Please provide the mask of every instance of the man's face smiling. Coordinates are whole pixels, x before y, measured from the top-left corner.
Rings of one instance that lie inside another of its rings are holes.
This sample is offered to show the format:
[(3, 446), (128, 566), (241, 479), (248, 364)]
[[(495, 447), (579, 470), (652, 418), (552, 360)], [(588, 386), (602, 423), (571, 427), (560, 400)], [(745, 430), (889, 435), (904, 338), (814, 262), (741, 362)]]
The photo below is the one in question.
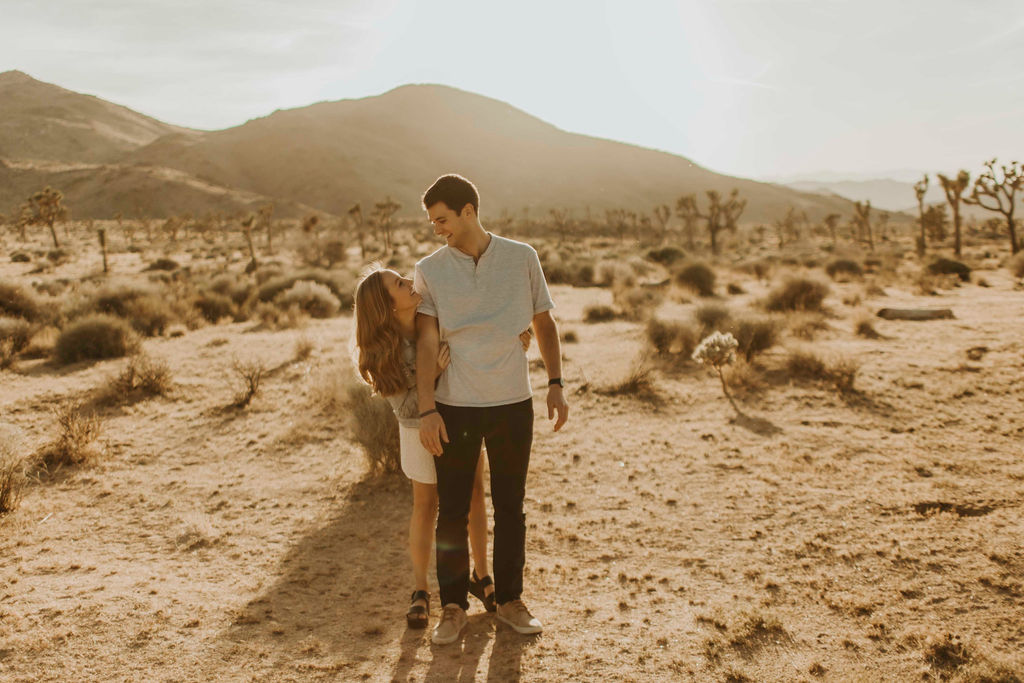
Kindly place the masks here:
[(438, 202), (427, 208), (428, 217), (433, 225), (435, 234), (444, 238), (448, 246), (455, 246), (466, 231), (465, 219), (461, 215), (449, 207), (443, 202)]

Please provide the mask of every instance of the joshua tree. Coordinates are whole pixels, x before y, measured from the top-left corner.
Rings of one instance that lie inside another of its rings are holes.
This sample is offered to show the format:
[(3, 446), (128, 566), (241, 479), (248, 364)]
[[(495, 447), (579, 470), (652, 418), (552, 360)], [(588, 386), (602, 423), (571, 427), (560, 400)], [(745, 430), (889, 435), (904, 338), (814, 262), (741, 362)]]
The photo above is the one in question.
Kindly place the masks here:
[(672, 215), (672, 211), (668, 205), (663, 204), (654, 207), (652, 213), (657, 224), (660, 235), (660, 239), (663, 244), (667, 241), (668, 231), (668, 222)]
[(718, 233), (723, 229), (736, 231), (736, 222), (745, 208), (747, 201), (738, 199), (738, 189), (733, 188), (728, 197), (723, 200), (720, 194), (713, 189), (706, 192), (709, 202), (708, 212), (700, 216), (706, 220), (712, 253), (716, 255), (720, 252), (717, 240)]
[(684, 225), (683, 228), (686, 239), (686, 245), (688, 249), (693, 250), (695, 246), (695, 237), (697, 220), (701, 217), (697, 204), (696, 194), (682, 195), (677, 201), (676, 208), (676, 215), (683, 220)]
[(391, 199), (388, 195), (384, 201), (375, 204), (375, 210), (372, 218), (374, 223), (383, 236), (385, 253), (390, 253), (392, 249), (391, 240), (392, 222), (392, 218), (397, 211), (401, 208), (401, 205)]
[(951, 210), (954, 232), (954, 252), (957, 257), (961, 257), (961, 221), (960, 206), (963, 199), (962, 195), (969, 183), (970, 176), (966, 170), (960, 170), (956, 177), (951, 179), (942, 174), (938, 174), (938, 178), (942, 186)]
[(883, 241), (888, 241), (888, 223), (891, 216), (889, 212), (885, 211), (880, 211), (878, 214), (878, 218), (877, 225), (879, 238)]
[(855, 214), (852, 221), (857, 231), (858, 239), (866, 240), (871, 251), (874, 251), (874, 241), (871, 220), (871, 203), (869, 199), (864, 202), (855, 202)]
[(267, 240), (267, 246), (268, 252), (273, 253), (272, 238), (272, 217), (275, 207), (274, 203), (269, 203), (259, 208), (257, 216), (258, 227), (266, 230)]
[(255, 251), (252, 235), (252, 231), (255, 221), (255, 215), (249, 214), (241, 220), (241, 227), (247, 243), (251, 259), (245, 270), (248, 273), (256, 271), (258, 267), (258, 263)]
[(777, 232), (779, 248), (781, 249), (788, 240), (795, 241), (799, 239), (800, 235), (800, 214), (793, 206), (789, 206), (784, 217), (773, 222)]
[(1014, 215), (1016, 207), (1016, 193), (1024, 187), (1024, 168), (1015, 160), (1009, 166), (1001, 164), (999, 178), (995, 168), (996, 158), (984, 163), (987, 169), (975, 180), (970, 197), (962, 198), (965, 203), (978, 206), (990, 211), (1002, 213), (1007, 223), (1012, 253), (1017, 254), (1020, 248), (1016, 233)]
[(836, 230), (841, 217), (840, 214), (833, 213), (828, 215), (824, 218), (824, 225), (828, 231), (833, 245), (837, 244), (837, 237)]
[(917, 252), (919, 256), (923, 256), (926, 249), (926, 235), (924, 219), (925, 210), (924, 205), (924, 200), (929, 184), (929, 176), (925, 173), (921, 180), (914, 185), (915, 197), (916, 195), (919, 211), (919, 218), (920, 232), (917, 241)]
[(948, 220), (946, 214), (946, 205), (942, 204), (935, 204), (925, 209), (922, 220), (925, 226), (927, 235), (933, 243), (945, 241), (947, 233)]
[(605, 211), (607, 224), (614, 229), (617, 234), (620, 241), (623, 241), (625, 231), (628, 226), (628, 217), (626, 209), (610, 209)]
[(366, 256), (365, 246), (364, 221), (360, 203), (357, 202), (346, 212), (351, 226), (358, 236), (361, 255), (361, 258), (365, 260)]
[(69, 214), (67, 208), (62, 205), (63, 196), (61, 192), (48, 186), (42, 190), (30, 196), (27, 201), (22, 207), (21, 218), (19, 222), (24, 240), (24, 227), (28, 225), (46, 225), (50, 231), (55, 250), (60, 248), (55, 223), (59, 221), (67, 221)]

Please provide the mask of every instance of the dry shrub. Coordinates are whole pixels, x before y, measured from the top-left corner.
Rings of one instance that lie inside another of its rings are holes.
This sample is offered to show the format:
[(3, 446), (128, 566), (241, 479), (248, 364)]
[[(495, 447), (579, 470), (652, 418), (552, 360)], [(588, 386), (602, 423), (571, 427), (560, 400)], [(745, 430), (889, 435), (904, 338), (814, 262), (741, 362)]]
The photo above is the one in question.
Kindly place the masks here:
[(135, 351), (139, 346), (138, 339), (129, 324), (122, 319), (109, 315), (90, 315), (75, 321), (69, 325), (62, 331), (55, 344), (54, 353), (58, 363), (67, 364), (83, 360), (104, 359), (122, 357)]
[(578, 343), (579, 339), (578, 335), (575, 330), (566, 330), (561, 333), (561, 341), (564, 343)]
[(30, 322), (44, 321), (49, 318), (45, 306), (34, 294), (15, 284), (0, 282), (0, 315), (24, 319)]
[(788, 356), (786, 362), (786, 370), (792, 378), (823, 382), (831, 385), (839, 391), (845, 393), (853, 391), (856, 377), (859, 367), (856, 362), (849, 359), (839, 358), (827, 361), (810, 350), (794, 350)]
[(162, 335), (170, 324), (178, 320), (178, 316), (172, 307), (171, 298), (166, 291), (162, 291), (153, 287), (121, 282), (111, 282), (69, 305), (65, 313), (67, 319), (75, 320), (90, 314), (103, 314), (115, 316), (127, 320), (137, 332), (146, 336)]
[(754, 276), (759, 280), (765, 280), (771, 275), (774, 265), (771, 260), (765, 258), (745, 262), (739, 265), (739, 270)]
[(20, 356), (24, 359), (32, 359), (47, 358), (53, 355), (53, 351), (60, 334), (60, 330), (52, 326), (45, 326), (34, 333), (30, 339), (28, 344), (21, 352)]
[(598, 286), (607, 287), (615, 286), (620, 287), (633, 287), (636, 283), (636, 276), (632, 269), (627, 265), (617, 260), (605, 260), (598, 264), (596, 275), (594, 281)]
[(235, 305), (231, 298), (222, 294), (210, 291), (203, 294), (198, 297), (195, 302), (195, 306), (199, 311), (203, 318), (209, 322), (215, 324), (219, 321), (225, 318), (234, 318), (237, 310)]
[(667, 267), (671, 267), (676, 263), (683, 260), (686, 256), (682, 250), (676, 247), (670, 246), (665, 246), (660, 248), (648, 251), (647, 258), (652, 261), (659, 263)]
[(742, 355), (749, 364), (755, 356), (767, 350), (777, 343), (779, 332), (779, 324), (777, 320), (764, 316), (743, 316), (730, 322), (723, 331), (733, 334), (738, 343), (737, 352)]
[(1024, 252), (1020, 252), (1011, 258), (1007, 263), (1007, 267), (1013, 275), (1015, 277), (1019, 279), (1024, 277)]
[(365, 452), (371, 474), (392, 474), (400, 471), (400, 459), (398, 423), (389, 403), (381, 397), (373, 394), (369, 386), (361, 382), (354, 382), (346, 386), (344, 404), (350, 417), (355, 438)]
[(17, 251), (12, 253), (10, 258), (11, 262), (16, 263), (27, 263), (31, 262), (31, 255), (25, 252), (21, 251)]
[(640, 358), (632, 367), (624, 379), (595, 389), (596, 393), (609, 396), (624, 396), (636, 398), (643, 401), (656, 402), (660, 398), (655, 385), (655, 374), (653, 369), (649, 366), (644, 358)]
[(273, 300), (279, 307), (284, 308), (298, 307), (300, 310), (314, 318), (328, 318), (336, 315), (340, 307), (340, 303), (327, 286), (310, 280), (299, 280)]
[(238, 408), (246, 408), (259, 393), (262, 380), (267, 371), (266, 365), (262, 361), (255, 359), (245, 361), (234, 358), (231, 367), (231, 376), (234, 389), (232, 406)]
[(814, 340), (820, 332), (826, 331), (830, 329), (827, 322), (822, 314), (814, 312), (798, 312), (788, 314), (785, 319), (788, 330), (795, 337), (809, 341)]
[(285, 308), (280, 308), (274, 304), (264, 303), (257, 303), (255, 309), (255, 315), (263, 325), (270, 329), (277, 330), (292, 329), (302, 327), (308, 318), (298, 306), (292, 306)]
[(762, 305), (769, 311), (821, 311), (823, 302), (829, 291), (829, 287), (826, 283), (808, 278), (792, 276), (785, 280), (768, 294)]
[(97, 402), (101, 404), (121, 405), (155, 396), (164, 396), (168, 394), (173, 384), (169, 365), (161, 360), (153, 359), (142, 352), (131, 357), (123, 370), (98, 391)]
[(56, 438), (42, 447), (35, 456), (35, 465), (48, 473), (62, 467), (86, 464), (99, 459), (103, 452), (95, 444), (101, 433), (101, 422), (97, 415), (85, 411), (79, 403), (71, 401), (59, 404), (53, 411), (58, 427), (58, 434)]
[(4, 431), (0, 436), (0, 515), (11, 512), (17, 508), (21, 500), (25, 483), (24, 462), (17, 452), (21, 443), (15, 439), (15, 435)]
[(228, 298), (237, 306), (241, 307), (257, 295), (257, 289), (248, 278), (225, 274), (214, 279), (208, 287), (208, 291)]
[(969, 282), (971, 270), (969, 266), (961, 262), (950, 259), (942, 258), (937, 258), (925, 268), (926, 272), (933, 275), (955, 275), (963, 282)]
[(744, 396), (761, 392), (765, 387), (762, 374), (748, 362), (741, 359), (728, 366), (724, 371), (725, 383), (739, 396)]
[(693, 314), (695, 320), (701, 327), (701, 338), (714, 331), (723, 330), (724, 326), (731, 318), (731, 313), (727, 307), (719, 304), (706, 304), (696, 308)]
[(583, 321), (587, 323), (595, 323), (612, 321), (620, 317), (618, 313), (611, 306), (603, 305), (589, 305), (584, 310)]
[(27, 346), (32, 334), (32, 326), (25, 319), (0, 317), (0, 369), (8, 368), (13, 364), (15, 356)]
[(146, 271), (163, 271), (168, 272), (177, 270), (180, 266), (180, 264), (174, 260), (166, 257), (159, 258), (144, 269)]
[(635, 286), (627, 289), (616, 289), (613, 294), (613, 299), (615, 303), (622, 312), (622, 316), (627, 320), (636, 321), (642, 320), (650, 316), (651, 312), (663, 302), (664, 296), (660, 290), (652, 287)]
[(883, 337), (875, 330), (872, 318), (866, 314), (862, 314), (855, 319), (854, 324), (854, 331), (857, 336), (875, 340)]
[(578, 287), (585, 287), (592, 286), (595, 281), (595, 269), (593, 261), (580, 258), (572, 259), (554, 259), (544, 264), (543, 269), (547, 281), (551, 284), (567, 284)]
[(667, 321), (655, 318), (651, 318), (648, 322), (646, 328), (647, 339), (655, 352), (660, 356), (676, 356), (685, 362), (689, 360), (701, 335), (692, 325), (675, 321)]
[[(311, 281), (327, 287), (340, 304), (340, 308), (347, 310), (352, 308), (355, 282), (351, 274), (343, 271), (329, 271), (321, 269), (307, 269), (283, 275), (273, 275), (260, 286), (257, 292), (257, 299), (262, 302), (272, 302), (281, 294), (290, 289), (299, 281)], [(263, 275), (263, 270), (257, 276)]]
[(827, 264), (825, 268), (826, 274), (835, 281), (844, 281), (863, 276), (864, 271), (861, 265), (855, 261), (848, 259), (835, 259)]
[(307, 360), (315, 349), (315, 344), (308, 336), (301, 336), (296, 340), (293, 353), (293, 357), (297, 361)]
[(678, 286), (690, 289), (702, 297), (709, 297), (714, 295), (715, 273), (707, 264), (700, 262), (690, 262), (682, 266), (679, 271), (674, 274), (674, 281)]

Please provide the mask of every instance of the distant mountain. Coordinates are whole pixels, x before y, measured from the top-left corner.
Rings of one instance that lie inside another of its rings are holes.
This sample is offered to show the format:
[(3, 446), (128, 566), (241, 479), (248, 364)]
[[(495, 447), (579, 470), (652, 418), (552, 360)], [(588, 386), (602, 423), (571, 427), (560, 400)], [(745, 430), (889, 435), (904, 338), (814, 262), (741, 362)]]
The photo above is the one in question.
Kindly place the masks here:
[(95, 97), (81, 94), (50, 84), (38, 81), (19, 71), (0, 72), (0, 157), (11, 159), (27, 159), (72, 162), (98, 162), (111, 161), (123, 154), (171, 133), (194, 134), (189, 129), (173, 126)]
[[(683, 193), (699, 193), (713, 189), (725, 193), (736, 187), (749, 204), (740, 222), (769, 222), (794, 205), (816, 221), (829, 213), (852, 214), (848, 200), (714, 173), (676, 155), (563, 131), (500, 101), (444, 86), (410, 84), (375, 97), (322, 103), (278, 112), (223, 131), (201, 132), (170, 126), (108, 103), (36, 81), (18, 71), (0, 75), (0, 80), (19, 102), (59, 100), (60, 108), (10, 107), (12, 123), (0, 129), (0, 154), (11, 167), (6, 174), (43, 182), (48, 178), (65, 193), (77, 217), (99, 217), (143, 209), (155, 215), (223, 205), (226, 197), (270, 199), (284, 206), (302, 206), (341, 216), (356, 201), (367, 207), (389, 195), (402, 204), (401, 215), (422, 215), (418, 203), (422, 191), (442, 172), (459, 172), (473, 179), (481, 189), (483, 217), (528, 208), (535, 217), (558, 206), (600, 215), (610, 207), (649, 212), (656, 204), (671, 204)], [(102, 162), (102, 167), (48, 173), (38, 164), (24, 164), (25, 159)], [(0, 212), (21, 195), (0, 189)], [(23, 144), (28, 132), (36, 139), (31, 148)]]

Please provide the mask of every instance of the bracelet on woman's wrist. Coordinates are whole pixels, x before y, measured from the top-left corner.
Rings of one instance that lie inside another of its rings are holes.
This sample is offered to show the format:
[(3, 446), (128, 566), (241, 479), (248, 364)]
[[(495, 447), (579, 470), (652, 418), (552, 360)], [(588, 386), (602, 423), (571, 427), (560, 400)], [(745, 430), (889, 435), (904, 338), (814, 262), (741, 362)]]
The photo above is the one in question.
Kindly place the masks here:
[(431, 409), (420, 413), (418, 418), (423, 418), (429, 415), (440, 412), (435, 408), (436, 409)]

